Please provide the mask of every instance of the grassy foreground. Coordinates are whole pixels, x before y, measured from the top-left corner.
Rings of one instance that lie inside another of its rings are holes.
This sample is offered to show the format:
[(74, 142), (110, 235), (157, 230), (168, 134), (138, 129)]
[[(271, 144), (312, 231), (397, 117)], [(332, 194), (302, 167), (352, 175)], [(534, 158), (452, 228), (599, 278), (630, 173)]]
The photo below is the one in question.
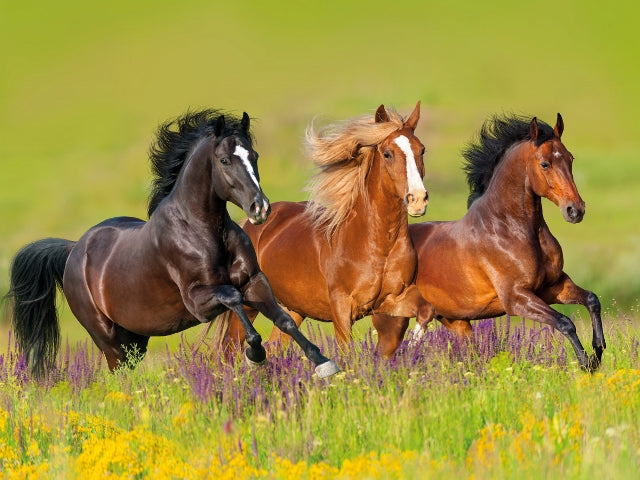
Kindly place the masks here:
[[(310, 333), (345, 370), (330, 380), (319, 380), (297, 348), (272, 353), (262, 369), (249, 369), (239, 358), (225, 361), (210, 354), (205, 347), (194, 353), (185, 340), (177, 351), (153, 352), (133, 370), (125, 368), (112, 376), (97, 351), (85, 343), (61, 352), (56, 373), (42, 384), (31, 379), (12, 344), (0, 360), (0, 478), (195, 478), (269, 478), (273, 479), (372, 478), (636, 478), (640, 467), (640, 336), (634, 327), (638, 317), (608, 314), (605, 321), (608, 346), (600, 371), (592, 375), (579, 371), (570, 346), (547, 328), (531, 327), (504, 318), (476, 323), (472, 342), (461, 342), (440, 327), (433, 327), (415, 346), (406, 341), (393, 359), (383, 361), (374, 354), (375, 338), (369, 335), (347, 351), (339, 351), (333, 340), (312, 329)], [(586, 346), (590, 343), (590, 325), (579, 319), (579, 333)], [(132, 353), (130, 363), (139, 361)]]

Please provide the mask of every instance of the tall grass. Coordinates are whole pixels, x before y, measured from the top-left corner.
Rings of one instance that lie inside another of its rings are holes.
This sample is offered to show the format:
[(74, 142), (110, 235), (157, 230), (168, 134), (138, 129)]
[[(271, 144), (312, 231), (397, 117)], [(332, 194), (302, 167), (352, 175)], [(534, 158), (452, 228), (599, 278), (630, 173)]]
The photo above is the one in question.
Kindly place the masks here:
[[(263, 369), (249, 368), (240, 358), (224, 359), (205, 349), (193, 352), (188, 342), (141, 360), (132, 351), (128, 365), (113, 375), (108, 373), (104, 361), (87, 343), (61, 352), (55, 371), (41, 384), (32, 379), (12, 344), (0, 358), (0, 462), (3, 478), (79, 478), (84, 476), (110, 478), (427, 478), (449, 478), (453, 475), (478, 478), (637, 478), (640, 455), (640, 426), (636, 417), (640, 403), (640, 338), (635, 327), (638, 318), (609, 314), (605, 320), (608, 345), (600, 371), (592, 376), (578, 369), (571, 347), (549, 329), (515, 323), (506, 318), (477, 322), (471, 342), (464, 342), (435, 326), (416, 344), (406, 341), (392, 359), (380, 359), (375, 353), (375, 337), (371, 334), (341, 352), (333, 340), (312, 329), (309, 333), (344, 370), (328, 381), (316, 378), (310, 364), (295, 347), (282, 352), (273, 349)], [(588, 324), (579, 320), (579, 333), (588, 345)]]

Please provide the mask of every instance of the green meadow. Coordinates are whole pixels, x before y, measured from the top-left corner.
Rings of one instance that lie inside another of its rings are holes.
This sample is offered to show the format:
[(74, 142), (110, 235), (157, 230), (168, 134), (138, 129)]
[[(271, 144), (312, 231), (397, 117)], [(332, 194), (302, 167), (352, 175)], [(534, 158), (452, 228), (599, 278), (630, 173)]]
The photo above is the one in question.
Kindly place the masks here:
[[(380, 2), (214, 2), (118, 1), (104, 3), (63, 0), (54, 4), (0, 1), (0, 293), (7, 292), (9, 261), (19, 247), (40, 237), (55, 236), (76, 239), (99, 220), (118, 215), (145, 216), (149, 180), (147, 153), (157, 124), (193, 108), (214, 107), (252, 115), (263, 187), (271, 200), (305, 200), (304, 184), (314, 171), (302, 154), (303, 129), (312, 121), (322, 124), (370, 112), (383, 102), (406, 115), (419, 99), (423, 108), (418, 134), (427, 147), (425, 183), (432, 199), (425, 220), (457, 219), (465, 213), (467, 191), (459, 152), (491, 114), (505, 112), (525, 113), (553, 123), (557, 111), (565, 118), (564, 143), (575, 156), (574, 175), (588, 211), (581, 225), (566, 224), (555, 205), (545, 202), (546, 219), (565, 250), (566, 270), (579, 284), (596, 292), (605, 306), (628, 307), (636, 305), (640, 294), (640, 231), (636, 206), (640, 195), (638, 113), (640, 106), (637, 21), (640, 7), (629, 5), (605, 8), (598, 1), (540, 2)], [(74, 321), (68, 323), (67, 333), (80, 329)]]

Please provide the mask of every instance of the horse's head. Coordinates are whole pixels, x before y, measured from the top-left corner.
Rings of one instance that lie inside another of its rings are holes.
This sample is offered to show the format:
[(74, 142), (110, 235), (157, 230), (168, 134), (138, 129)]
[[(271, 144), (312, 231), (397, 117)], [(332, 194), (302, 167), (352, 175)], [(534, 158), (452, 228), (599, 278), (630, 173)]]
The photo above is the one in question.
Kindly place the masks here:
[(566, 221), (576, 224), (582, 220), (585, 212), (585, 203), (581, 198), (574, 181), (572, 171), (573, 155), (566, 149), (561, 140), (564, 127), (562, 116), (558, 113), (552, 137), (548, 140), (541, 143), (538, 142), (539, 130), (537, 119), (533, 118), (530, 124), (530, 148), (534, 149), (529, 158), (527, 169), (530, 183), (535, 194), (539, 196), (548, 198), (560, 208)]
[(258, 154), (253, 149), (249, 140), (249, 128), (250, 120), (247, 114), (243, 113), (240, 131), (225, 135), (225, 121), (222, 115), (217, 119), (214, 129), (213, 153), (211, 161), (213, 170), (212, 180), (215, 191), (220, 198), (230, 201), (240, 207), (247, 215), (251, 223), (258, 224), (263, 223), (267, 218), (270, 212), (270, 205), (269, 201), (262, 191), (259, 182), (259, 175), (257, 165)]
[[(378, 153), (382, 156), (382, 160), (391, 179), (394, 183), (397, 194), (404, 199), (409, 215), (418, 217), (424, 215), (428, 202), (428, 194), (423, 184), (423, 178), (425, 173), (423, 158), (425, 147), (414, 134), (420, 115), (420, 102), (418, 102), (414, 110), (403, 124), (402, 128), (394, 132), (378, 145)], [(375, 123), (389, 122), (389, 117), (383, 105), (380, 105), (375, 114)]]

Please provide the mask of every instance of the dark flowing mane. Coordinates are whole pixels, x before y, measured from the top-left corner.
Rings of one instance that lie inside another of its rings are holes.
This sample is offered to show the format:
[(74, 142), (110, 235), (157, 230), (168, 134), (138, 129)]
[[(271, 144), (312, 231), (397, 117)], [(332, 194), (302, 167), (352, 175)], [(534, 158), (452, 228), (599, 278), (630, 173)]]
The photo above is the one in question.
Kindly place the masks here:
[[(464, 169), (470, 190), (467, 204), (468, 208), (474, 201), (485, 193), (496, 167), (503, 157), (508, 148), (520, 141), (530, 140), (530, 126), (532, 118), (518, 115), (512, 115), (495, 116), (485, 121), (480, 131), (478, 140), (474, 143), (469, 143), (462, 153), (465, 160)], [(536, 143), (536, 147), (553, 138), (553, 128), (538, 119), (539, 134)]]
[(222, 137), (230, 135), (240, 135), (246, 138), (251, 145), (253, 141), (252, 136), (244, 131), (241, 125), (241, 120), (223, 111), (214, 109), (205, 109), (200, 111), (186, 113), (178, 118), (166, 122), (160, 125), (156, 133), (156, 140), (150, 147), (149, 155), (153, 177), (148, 204), (148, 212), (149, 218), (163, 199), (171, 192), (190, 153), (200, 140), (213, 134), (215, 124), (220, 116), (224, 116), (225, 124), (225, 130)]

